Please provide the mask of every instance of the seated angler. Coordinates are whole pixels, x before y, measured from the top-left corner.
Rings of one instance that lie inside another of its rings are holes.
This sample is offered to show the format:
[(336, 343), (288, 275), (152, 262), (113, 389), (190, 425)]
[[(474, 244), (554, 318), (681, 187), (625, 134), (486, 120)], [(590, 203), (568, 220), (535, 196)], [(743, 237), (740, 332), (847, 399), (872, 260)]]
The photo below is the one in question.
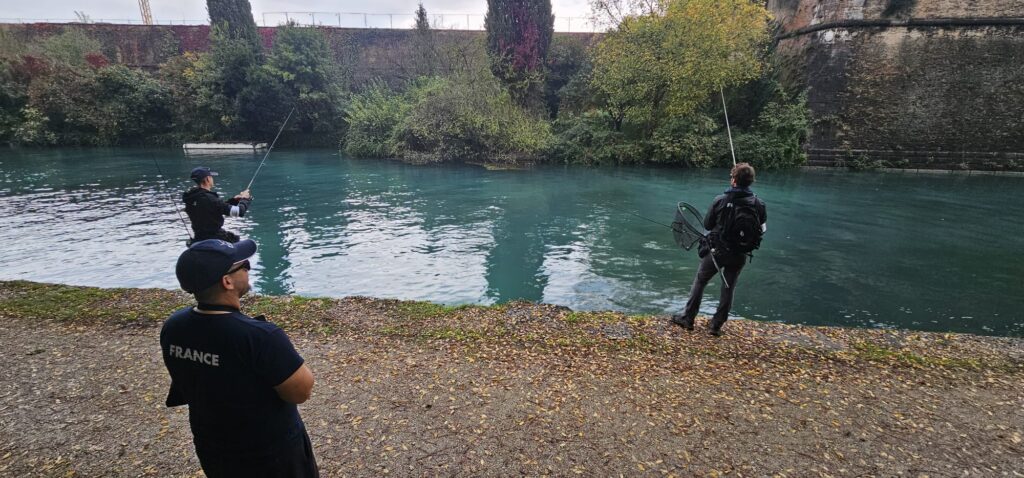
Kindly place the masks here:
[(225, 216), (240, 217), (245, 215), (251, 205), (251, 196), (248, 189), (243, 191), (226, 202), (220, 198), (218, 194), (212, 191), (214, 184), (214, 177), (219, 174), (206, 167), (197, 167), (191, 171), (191, 178), (198, 185), (183, 194), (183, 200), (185, 204), (185, 210), (191, 222), (194, 233), (194, 242), (210, 239), (219, 239), (234, 243), (241, 239), (238, 235), (222, 229)]

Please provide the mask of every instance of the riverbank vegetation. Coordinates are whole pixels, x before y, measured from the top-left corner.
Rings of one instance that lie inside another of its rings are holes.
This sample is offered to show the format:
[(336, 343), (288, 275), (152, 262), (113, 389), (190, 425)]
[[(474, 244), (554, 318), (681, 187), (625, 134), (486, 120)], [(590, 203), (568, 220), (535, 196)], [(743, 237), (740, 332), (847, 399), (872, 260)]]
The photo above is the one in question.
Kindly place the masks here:
[(415, 30), (403, 38), (394, 67), (404, 75), (365, 79), (344, 68), (338, 57), (355, 54), (352, 48), (329, 44), (321, 29), (289, 25), (275, 29), (271, 48), (258, 32), (247, 0), (210, 0), (210, 49), (173, 56), (156, 71), (134, 69), (103, 54), (100, 42), (74, 26), (29, 45), (0, 31), (0, 143), (27, 146), (175, 145), (194, 140), (269, 140), (293, 106), (296, 112), (280, 142), (292, 146), (336, 146), (356, 157), (395, 157), (418, 163), (458, 161), (515, 163), (528, 162), (667, 164), (697, 167), (725, 166), (731, 162), (720, 91), (731, 116), (738, 158), (768, 169), (801, 165), (809, 121), (806, 102), (800, 92), (786, 90), (774, 77), (769, 15), (760, 2), (748, 0), (667, 0), (645, 3), (641, 9), (624, 0), (593, 1), (594, 12), (611, 28), (603, 36), (554, 35), (550, 0), (488, 0), (487, 33), (469, 40), (442, 35), (430, 22), (421, 4)]

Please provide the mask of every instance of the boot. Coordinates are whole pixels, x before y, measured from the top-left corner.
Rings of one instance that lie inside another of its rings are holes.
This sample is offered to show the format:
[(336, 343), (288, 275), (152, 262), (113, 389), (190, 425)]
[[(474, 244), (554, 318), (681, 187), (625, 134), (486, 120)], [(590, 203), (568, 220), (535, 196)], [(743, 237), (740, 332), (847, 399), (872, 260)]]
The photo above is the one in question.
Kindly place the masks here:
[(676, 314), (672, 316), (671, 321), (672, 323), (681, 327), (686, 330), (690, 331), (694, 330), (694, 319), (692, 318), (687, 319), (683, 314)]
[(709, 323), (709, 335), (717, 337), (722, 335), (721, 330), (726, 320), (720, 320), (714, 317)]

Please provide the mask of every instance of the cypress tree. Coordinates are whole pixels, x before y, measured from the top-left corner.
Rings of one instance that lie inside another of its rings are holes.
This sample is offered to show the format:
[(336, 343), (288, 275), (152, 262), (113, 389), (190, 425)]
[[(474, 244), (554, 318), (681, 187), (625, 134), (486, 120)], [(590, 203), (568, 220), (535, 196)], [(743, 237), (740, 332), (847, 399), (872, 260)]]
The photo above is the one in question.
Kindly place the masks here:
[(249, 44), (255, 53), (262, 54), (262, 45), (252, 13), (250, 2), (246, 0), (207, 0), (207, 6), (212, 29), (219, 29), (230, 40), (242, 40)]
[(421, 34), (429, 32), (431, 28), (427, 13), (423, 4), (420, 2), (418, 8), (415, 13), (416, 20), (415, 21), (415, 28), (417, 32)]
[(545, 63), (553, 34), (554, 17), (550, 0), (488, 0), (488, 9), (485, 19), (485, 26), (487, 33), (487, 47), (492, 72), (507, 85), (512, 96), (520, 105), (535, 106), (540, 102), (541, 85), (543, 84)]
[(251, 73), (263, 63), (262, 46), (248, 0), (207, 0), (207, 6), (211, 24), (210, 35), (211, 46), (209, 54), (211, 59), (210, 87), (213, 92), (211, 100), (211, 108), (215, 115), (216, 123), (220, 125), (218, 136), (249, 137), (253, 132), (243, 130), (243, 125), (252, 121), (241, 114), (238, 96), (249, 87)]
[(415, 34), (413, 42), (414, 54), (413, 64), (417, 76), (431, 76), (435, 74), (437, 69), (437, 53), (435, 39), (431, 27), (427, 13), (421, 2), (415, 13)]

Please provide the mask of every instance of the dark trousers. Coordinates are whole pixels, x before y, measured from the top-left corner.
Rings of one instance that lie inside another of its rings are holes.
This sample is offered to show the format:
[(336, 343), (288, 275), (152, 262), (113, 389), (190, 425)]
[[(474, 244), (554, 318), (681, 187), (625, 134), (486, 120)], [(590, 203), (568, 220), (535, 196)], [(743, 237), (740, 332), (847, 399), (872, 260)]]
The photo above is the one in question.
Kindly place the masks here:
[(208, 478), (318, 478), (319, 474), (310, 440), (307, 433), (303, 431), (301, 436), (297, 436), (278, 448), (258, 453), (227, 453), (215, 451), (203, 451), (197, 447), (196, 451), (202, 468)]
[[(722, 284), (719, 304), (710, 326), (714, 329), (719, 329), (727, 320), (732, 304), (739, 275), (746, 263), (746, 255), (724, 255), (715, 257), (729, 287)], [(708, 254), (701, 261), (690, 292), (689, 298), (683, 313), (684, 318), (689, 321), (693, 320), (698, 314), (704, 290), (707, 284), (718, 272), (712, 259), (712, 255)]]

